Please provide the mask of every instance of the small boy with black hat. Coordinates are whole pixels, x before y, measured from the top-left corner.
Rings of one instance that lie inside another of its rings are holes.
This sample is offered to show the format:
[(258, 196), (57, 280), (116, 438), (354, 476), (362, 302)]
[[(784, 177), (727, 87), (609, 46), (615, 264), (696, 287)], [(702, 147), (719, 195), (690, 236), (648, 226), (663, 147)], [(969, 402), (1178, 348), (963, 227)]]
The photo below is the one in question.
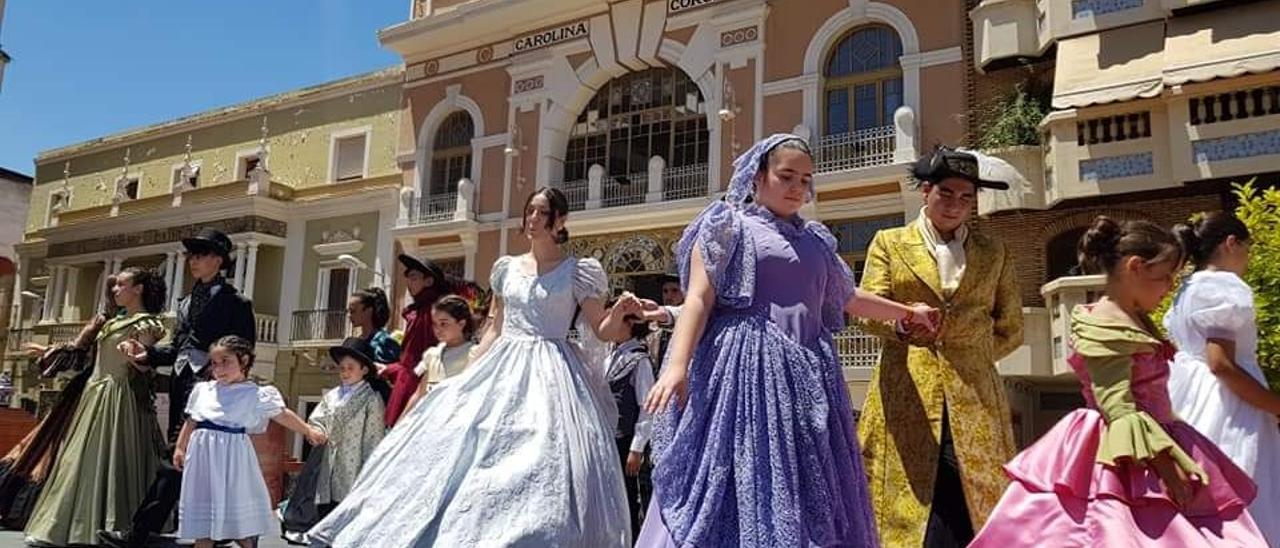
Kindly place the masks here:
[(390, 391), (385, 382), (379, 378), (371, 346), (361, 337), (350, 337), (327, 351), (338, 368), (339, 385), (325, 393), (320, 403), (308, 419), (308, 423), (323, 432), (328, 440), (324, 447), (313, 449), (295, 483), (294, 490), (282, 513), (285, 540), (294, 543), (306, 543), (304, 533), (326, 516), (350, 491), (363, 465), (385, 434), (384, 422), (385, 404)]

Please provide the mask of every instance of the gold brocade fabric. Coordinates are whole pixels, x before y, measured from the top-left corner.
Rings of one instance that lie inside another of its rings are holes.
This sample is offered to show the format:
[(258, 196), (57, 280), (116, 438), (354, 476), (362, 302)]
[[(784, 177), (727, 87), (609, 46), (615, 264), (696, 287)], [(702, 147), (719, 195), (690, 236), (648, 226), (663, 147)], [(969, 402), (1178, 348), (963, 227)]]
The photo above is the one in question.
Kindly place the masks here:
[(922, 546), (933, 497), (944, 403), (947, 407), (967, 504), (975, 531), (982, 526), (1008, 483), (1001, 466), (1016, 454), (1008, 403), (995, 363), (1022, 344), (1023, 330), (1020, 296), (1011, 256), (1003, 244), (975, 232), (965, 242), (966, 270), (957, 290), (944, 300), (936, 264), (915, 226), (879, 231), (871, 245), (860, 289), (904, 303), (924, 302), (945, 312), (940, 338), (930, 347), (911, 345), (900, 339), (891, 323), (864, 322), (862, 327), (886, 341), (859, 423), (859, 436), (879, 533), (884, 546)]

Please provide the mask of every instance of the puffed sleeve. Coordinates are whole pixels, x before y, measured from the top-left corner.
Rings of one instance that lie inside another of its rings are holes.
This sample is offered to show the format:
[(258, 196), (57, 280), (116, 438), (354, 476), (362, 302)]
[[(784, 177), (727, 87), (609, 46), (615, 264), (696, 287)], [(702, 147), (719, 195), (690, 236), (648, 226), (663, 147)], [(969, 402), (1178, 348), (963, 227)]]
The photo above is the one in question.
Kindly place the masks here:
[(496, 260), (492, 267), (490, 277), (490, 286), (494, 295), (501, 296), (503, 289), (504, 283), (512, 258), (511, 256), (502, 256)]
[(1107, 421), (1107, 428), (1098, 449), (1097, 462), (1114, 466), (1120, 460), (1149, 461), (1165, 451), (1184, 472), (1203, 481), (1207, 479), (1205, 472), (1173, 439), (1167, 431), (1148, 413), (1137, 408), (1131, 389), (1131, 356), (1109, 356), (1105, 357), (1086, 358), (1086, 366), (1091, 378), (1091, 390), (1097, 402), (1099, 410)]
[(1223, 273), (1213, 273), (1198, 280), (1193, 289), (1196, 293), (1195, 308), (1189, 315), (1190, 322), (1208, 338), (1215, 338), (1233, 340), (1238, 337), (1237, 333), (1255, 318), (1253, 294), (1249, 286), (1233, 274)]
[(826, 271), (822, 310), (823, 325), (830, 331), (838, 331), (845, 327), (844, 306), (856, 291), (853, 273), (844, 260), (839, 257), (837, 239), (824, 224), (814, 221), (809, 221), (805, 228), (823, 243), (829, 252), (825, 257)]
[(594, 258), (578, 259), (574, 276), (573, 290), (575, 301), (580, 302), (587, 299), (594, 298), (600, 299), (608, 295), (608, 281), (602, 265)]
[(166, 330), (160, 318), (156, 316), (146, 316), (135, 322), (131, 327), (128, 337), (137, 340), (146, 344), (153, 344), (162, 340), (166, 335)]
[(258, 416), (265, 419), (269, 419), (281, 413), (285, 408), (283, 397), (275, 387), (271, 386), (260, 386), (258, 389), (258, 399), (256, 407), (256, 412)]
[(716, 201), (707, 206), (685, 229), (676, 250), (676, 256), (683, 289), (687, 292), (694, 246), (700, 251), (707, 276), (716, 293), (718, 303), (741, 309), (750, 306), (755, 288), (755, 258), (754, 247), (743, 225), (741, 214), (724, 201)]
[(203, 381), (195, 384), (188, 398), (186, 406), (183, 413), (194, 420), (201, 420), (199, 411), (200, 405), (205, 393), (213, 388), (215, 381)]

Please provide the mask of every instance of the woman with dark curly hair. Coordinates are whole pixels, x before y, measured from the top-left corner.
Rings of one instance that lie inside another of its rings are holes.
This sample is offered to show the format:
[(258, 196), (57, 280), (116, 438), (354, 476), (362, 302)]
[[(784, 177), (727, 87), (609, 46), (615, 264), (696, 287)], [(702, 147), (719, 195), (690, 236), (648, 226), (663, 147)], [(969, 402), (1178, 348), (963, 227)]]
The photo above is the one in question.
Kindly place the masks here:
[(42, 545), (97, 544), (96, 530), (126, 527), (134, 510), (143, 499), (149, 482), (160, 463), (163, 440), (152, 406), (151, 370), (131, 363), (119, 348), (129, 339), (152, 345), (164, 337), (165, 331), (159, 316), (165, 301), (166, 288), (161, 276), (150, 270), (129, 267), (117, 275), (112, 299), (125, 312), (106, 321), (96, 336), (97, 348), (93, 373), (89, 378), (78, 403), (68, 431), (26, 528), (28, 544)]

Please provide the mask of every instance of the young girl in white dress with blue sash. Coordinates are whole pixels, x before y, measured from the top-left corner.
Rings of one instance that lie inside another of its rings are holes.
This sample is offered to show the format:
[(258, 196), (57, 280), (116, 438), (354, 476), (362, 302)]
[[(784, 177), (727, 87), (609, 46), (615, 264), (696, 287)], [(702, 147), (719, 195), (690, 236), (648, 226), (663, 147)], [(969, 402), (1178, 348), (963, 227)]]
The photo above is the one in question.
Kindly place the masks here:
[(287, 408), (278, 390), (270, 386), (259, 386), (246, 377), (254, 359), (253, 346), (246, 339), (233, 335), (221, 338), (210, 349), (210, 364), (213, 380), (195, 384), (186, 409), (187, 419), (180, 433), (173, 457), (175, 467), (184, 471), (180, 498), (178, 537), (193, 540), (198, 548), (210, 548), (215, 540), (235, 540), (241, 546), (247, 548), (256, 545), (256, 538), (276, 527), (271, 511), (271, 501), (253, 445), (248, 435), (265, 432), (268, 420), (274, 420), (289, 429), (304, 435), (314, 445), (322, 444), (326, 438), (321, 431), (309, 426)]

